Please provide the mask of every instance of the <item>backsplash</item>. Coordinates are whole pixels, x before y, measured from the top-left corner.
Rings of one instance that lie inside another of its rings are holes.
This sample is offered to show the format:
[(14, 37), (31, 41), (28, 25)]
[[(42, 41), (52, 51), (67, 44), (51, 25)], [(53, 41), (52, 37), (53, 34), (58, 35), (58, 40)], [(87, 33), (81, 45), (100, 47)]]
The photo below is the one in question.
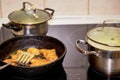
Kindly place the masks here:
[(9, 13), (13, 12), (12, 11), (21, 9), (23, 7), (22, 4), (25, 1), (26, 1), (30, 2), (36, 6), (36, 8), (43, 9), (47, 7), (51, 8), (55, 10), (55, 12), (54, 16), (75, 16), (90, 15), (120, 15), (120, 4), (119, 6), (120, 0), (4, 0), (0, 0), (0, 17), (7, 17)]

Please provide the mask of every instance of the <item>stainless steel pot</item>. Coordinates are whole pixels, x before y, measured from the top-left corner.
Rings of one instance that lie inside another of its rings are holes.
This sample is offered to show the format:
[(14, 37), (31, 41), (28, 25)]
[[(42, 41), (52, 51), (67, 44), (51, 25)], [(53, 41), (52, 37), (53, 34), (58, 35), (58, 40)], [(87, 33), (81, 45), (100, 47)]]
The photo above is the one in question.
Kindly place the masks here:
[[(46, 35), (46, 34), (48, 31), (48, 23), (47, 21), (51, 19), (54, 13), (54, 10), (49, 8), (45, 8), (44, 10), (38, 9), (35, 8), (34, 5), (28, 2), (23, 2), (23, 8), (19, 10), (14, 11), (8, 15), (8, 17), (10, 21), (9, 23), (5, 24), (3, 24), (3, 27), (5, 27), (9, 29), (11, 29), (12, 33), (15, 35), (26, 35), (33, 34)], [(27, 4), (31, 7), (30, 8), (26, 8), (26, 4)]]
[[(83, 54), (86, 55), (88, 55), (88, 58), (90, 66), (92, 66), (95, 70), (104, 74), (111, 75), (120, 75), (120, 28), (118, 27), (109, 27), (101, 26), (103, 27), (98, 27), (93, 29), (89, 31), (88, 32), (86, 37), (86, 41), (84, 40), (77, 40), (75, 44), (78, 51)], [(94, 49), (93, 51), (88, 51), (83, 48), (83, 44), (84, 46), (87, 42), (88, 46)]]

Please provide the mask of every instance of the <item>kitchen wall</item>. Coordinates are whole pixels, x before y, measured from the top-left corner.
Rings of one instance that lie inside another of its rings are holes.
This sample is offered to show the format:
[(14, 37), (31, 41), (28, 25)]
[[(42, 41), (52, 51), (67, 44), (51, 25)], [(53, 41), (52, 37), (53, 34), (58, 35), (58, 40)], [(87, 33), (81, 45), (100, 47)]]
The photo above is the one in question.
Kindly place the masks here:
[(4, 0), (0, 0), (0, 17), (7, 17), (9, 13), (10, 13), (15, 10), (21, 9), (22, 7), (22, 3), (25, 1), (26, 1), (30, 2), (36, 6), (36, 8), (45, 9), (43, 8), (47, 7), (51, 8), (55, 10), (55, 12), (54, 16), (75, 16), (90, 15), (120, 15), (120, 0)]
[(1, 14), (2, 14), (1, 9), (2, 11), (1, 6), (1, 0), (0, 3), (0, 19), (2, 17)]

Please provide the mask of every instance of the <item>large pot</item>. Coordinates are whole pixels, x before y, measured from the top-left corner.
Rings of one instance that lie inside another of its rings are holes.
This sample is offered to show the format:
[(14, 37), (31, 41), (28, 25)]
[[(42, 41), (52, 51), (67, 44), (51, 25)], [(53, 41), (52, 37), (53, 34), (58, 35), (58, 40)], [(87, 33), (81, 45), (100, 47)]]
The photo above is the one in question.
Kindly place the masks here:
[[(54, 11), (55, 10), (48, 8), (43, 9), (45, 10), (37, 9), (35, 8), (34, 5), (28, 2), (23, 2), (23, 8), (19, 10), (14, 11), (8, 15), (8, 17), (10, 21), (9, 23), (3, 24), (3, 27), (5, 27), (9, 29), (11, 29), (12, 33), (15, 35), (26, 35), (33, 34), (46, 35), (46, 34), (48, 31), (48, 23), (47, 21), (51, 19), (53, 15)], [(27, 7), (26, 5), (27, 4), (31, 7), (29, 8), (25, 8)]]
[(5, 59), (5, 58), (11, 54), (11, 52), (13, 52), (19, 49), (25, 49), (30, 47), (41, 48), (51, 49), (55, 49), (58, 56), (58, 59), (48, 64), (40, 66), (28, 67), (15, 66), (11, 65), (3, 69), (3, 71), (4, 69), (6, 73), (7, 72), (16, 76), (30, 77), (39, 76), (37, 75), (42, 75), (53, 69), (55, 69), (56, 66), (58, 66), (62, 65), (62, 63), (64, 59), (66, 52), (66, 48), (64, 44), (60, 41), (57, 39), (53, 37), (47, 36), (30, 35), (28, 36), (29, 35), (26, 35), (22, 36), (17, 36), (8, 40), (4, 42), (0, 45), (0, 59), (1, 59), (0, 61), (0, 65), (2, 65), (7, 64), (2, 61), (1, 60)]
[[(105, 26), (101, 25), (103, 26), (94, 28), (87, 32), (86, 38), (85, 36), (86, 41), (84, 40), (77, 40), (75, 46), (76, 44), (76, 47), (79, 52), (85, 54), (83, 55), (88, 55), (88, 58), (90, 66), (92, 66), (92, 68), (93, 68), (97, 71), (104, 74), (109, 75), (120, 75), (120, 28), (118, 27), (116, 27), (112, 26), (114, 27)], [(91, 51), (89, 51), (85, 50), (82, 46), (86, 44), (87, 43)]]

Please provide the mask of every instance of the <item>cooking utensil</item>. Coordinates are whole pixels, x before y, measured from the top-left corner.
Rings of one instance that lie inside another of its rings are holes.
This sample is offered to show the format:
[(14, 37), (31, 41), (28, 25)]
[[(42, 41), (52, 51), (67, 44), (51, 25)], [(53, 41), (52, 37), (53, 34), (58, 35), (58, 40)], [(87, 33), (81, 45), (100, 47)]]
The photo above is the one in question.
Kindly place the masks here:
[[(13, 75), (20, 77), (18, 76), (29, 77), (34, 77), (39, 75), (43, 75), (45, 74), (56, 67), (57, 66), (62, 65), (62, 63), (66, 54), (66, 48), (64, 44), (59, 40), (53, 37), (48, 36), (32, 35), (25, 35), (23, 36), (17, 36), (7, 40), (8, 41), (3, 42), (0, 46), (0, 59), (4, 59), (8, 56), (15, 51), (20, 49), (24, 50), (25, 48), (25, 50), (30, 47), (34, 47), (39, 49), (43, 48), (48, 49), (55, 49), (58, 56), (58, 59), (48, 64), (39, 66), (29, 67), (15, 66), (11, 65), (5, 68), (6, 72), (8, 71), (10, 73), (17, 73)], [(2, 65), (7, 64), (5, 63), (1, 61), (0, 60), (0, 65)]]
[(27, 52), (22, 52), (24, 53), (21, 53), (16, 61), (17, 62), (11, 62), (6, 64), (2, 66), (0, 66), (0, 70), (1, 70), (10, 65), (13, 63), (16, 63), (22, 66), (26, 66), (35, 55)]
[[(46, 35), (46, 34), (48, 31), (48, 25), (47, 21), (51, 19), (52, 19), (53, 13), (54, 15), (54, 10), (49, 8), (46, 8), (43, 10), (35, 8), (35, 6), (29, 2), (23, 2), (23, 8), (19, 10), (14, 11), (8, 15), (8, 17), (10, 21), (9, 23), (3, 24), (3, 27), (5, 27), (11, 30), (14, 35), (26, 35), (33, 34)], [(26, 5), (29, 5), (30, 7), (31, 8), (26, 8)]]
[[(104, 74), (111, 75), (119, 75), (120, 73), (120, 64), (119, 66), (120, 58), (120, 28), (118, 27), (113, 27), (105, 26), (105, 22), (106, 23), (104, 20), (103, 26), (102, 27), (98, 27), (90, 30), (90, 31), (87, 32), (87, 36), (85, 37), (86, 41), (84, 40), (77, 40), (75, 44), (78, 51), (83, 54), (88, 55), (88, 59), (90, 64), (95, 70)], [(86, 44), (87, 43), (88, 43), (90, 50), (90, 51), (86, 51), (82, 46)], [(116, 21), (120, 21), (120, 20), (114, 20)], [(111, 21), (109, 20), (105, 20), (108, 21)], [(94, 51), (91, 51), (92, 49)]]
[(17, 61), (17, 63), (21, 65), (25, 65), (29, 63), (30, 61), (35, 55), (27, 52), (22, 52), (18, 58)]

